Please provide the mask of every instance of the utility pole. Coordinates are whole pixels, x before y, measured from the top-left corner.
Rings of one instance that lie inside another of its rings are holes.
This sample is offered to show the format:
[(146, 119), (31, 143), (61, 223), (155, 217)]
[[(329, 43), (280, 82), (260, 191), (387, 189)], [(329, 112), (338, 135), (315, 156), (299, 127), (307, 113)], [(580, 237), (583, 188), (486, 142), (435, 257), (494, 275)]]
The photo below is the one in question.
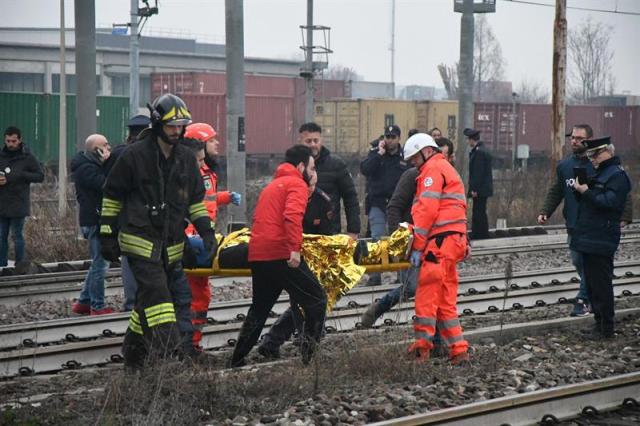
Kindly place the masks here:
[(233, 230), (246, 224), (246, 164), (245, 141), (245, 96), (244, 63), (243, 5), (243, 0), (225, 0), (226, 62), (226, 72), (227, 94), (226, 100), (227, 120), (227, 139), (226, 143), (227, 165), (227, 187), (241, 194), (243, 202), (240, 206), (229, 205), (228, 213), (229, 217), (228, 222)]
[(304, 77), (306, 81), (305, 108), (305, 122), (312, 122), (314, 119), (313, 109), (314, 95), (314, 84), (313, 79), (314, 75), (313, 62), (313, 0), (307, 0), (307, 22), (306, 29), (305, 68)]
[(74, 0), (75, 20), (75, 57), (77, 89), (76, 94), (76, 145), (78, 150), (83, 150), (86, 138), (90, 135), (96, 133), (96, 46), (95, 23), (95, 0)]
[(60, 78), (59, 97), (59, 138), (58, 179), (58, 211), (59, 217), (64, 216), (67, 210), (67, 200), (66, 196), (67, 190), (67, 157), (66, 152), (67, 148), (66, 109), (66, 54), (65, 13), (64, 0), (60, 0), (60, 70), (59, 74)]
[(391, 55), (391, 74), (390, 72), (391, 78), (391, 82), (393, 90), (393, 98), (395, 98), (395, 18), (396, 4), (396, 0), (392, 0), (391, 21), (391, 43), (390, 47)]
[(552, 83), (552, 102), (551, 171), (555, 171), (557, 162), (562, 158), (562, 149), (565, 140), (566, 118), (566, 64), (567, 32), (566, 9), (566, 0), (556, 0), (554, 27), (554, 43), (553, 60)]
[(473, 62), (474, 40), (474, 5), (473, 0), (464, 0), (461, 20), (460, 57), (459, 61), (460, 69), (458, 96), (458, 116), (457, 137), (458, 149), (463, 153), (460, 163), (460, 172), (463, 182), (467, 182), (468, 170), (468, 161), (469, 148), (465, 140), (463, 133), (463, 129), (473, 127), (473, 101), (472, 97), (473, 83)]
[(136, 115), (139, 107), (139, 45), (138, 22), (138, 0), (130, 0), (130, 45), (129, 60), (130, 64), (129, 83), (129, 117)]
[(517, 158), (516, 154), (517, 150), (517, 115), (516, 111), (517, 93), (513, 92), (512, 95), (512, 171), (515, 172), (516, 168), (516, 164)]

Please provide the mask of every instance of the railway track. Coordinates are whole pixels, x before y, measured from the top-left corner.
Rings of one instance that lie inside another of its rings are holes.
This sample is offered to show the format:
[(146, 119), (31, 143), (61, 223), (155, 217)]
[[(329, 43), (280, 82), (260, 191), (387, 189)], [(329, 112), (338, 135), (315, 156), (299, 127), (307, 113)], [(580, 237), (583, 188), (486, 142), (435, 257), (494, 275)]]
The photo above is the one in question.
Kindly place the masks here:
[(640, 396), (640, 371), (601, 379), (562, 386), (458, 406), (446, 409), (394, 419), (372, 424), (379, 426), (407, 426), (431, 424), (458, 426), (497, 425), (521, 425), (556, 424), (560, 421), (572, 419), (590, 412), (595, 413), (624, 407), (637, 407)]
[[(77, 296), (82, 286), (87, 271), (67, 271), (63, 272), (9, 276), (0, 277), (0, 303), (9, 306), (21, 304), (29, 300), (50, 300), (71, 299)], [(566, 241), (566, 234), (549, 234), (536, 236), (483, 240), (474, 245), (473, 257), (525, 252), (533, 252), (567, 248)], [(108, 271), (106, 276), (105, 291), (106, 296), (121, 295), (123, 292), (119, 268), (113, 268)], [(621, 244), (637, 244), (640, 240), (640, 233), (629, 232), (622, 237)], [(229, 282), (229, 278), (225, 278), (223, 282)]]
[[(10, 376), (57, 371), (61, 369), (121, 361), (120, 351), (122, 342), (122, 334), (126, 328), (125, 315), (116, 314), (95, 318), (86, 318), (38, 323), (26, 327), (22, 324), (2, 327), (1, 341), (9, 341), (22, 346), (8, 347), (0, 354), (0, 376)], [(486, 293), (468, 292), (459, 298), (458, 308), (462, 315), (516, 309), (562, 303), (574, 297), (580, 284), (571, 282), (572, 272), (565, 269), (556, 273), (565, 274), (562, 281), (548, 271), (530, 275), (527, 279), (531, 285), (525, 288), (522, 276), (514, 276), (508, 290), (497, 288), (497, 291), (490, 291), (491, 286), (497, 285), (499, 277), (485, 277), (478, 281), (468, 281), (469, 289), (485, 285)], [(222, 322), (218, 319), (204, 329), (202, 344), (208, 349), (233, 345), (241, 324), (240, 320), (249, 308), (246, 301), (212, 304), (212, 313), (219, 318), (227, 318)], [(326, 321), (327, 332), (344, 332), (358, 328), (363, 308), (357, 307), (374, 301), (374, 294), (382, 294), (382, 289), (373, 293), (367, 289), (357, 289), (344, 297), (337, 309), (330, 313)], [(615, 273), (621, 276), (614, 281), (614, 295), (621, 297), (640, 294), (640, 279), (638, 275), (637, 264), (633, 264), (633, 270), (626, 270), (628, 266), (618, 266)], [(389, 325), (409, 323), (413, 315), (413, 303), (402, 303), (383, 317), (382, 324)], [(40, 335), (47, 336), (44, 340), (54, 341), (54, 337), (62, 337), (62, 344), (38, 346)], [(280, 314), (289, 304), (283, 297), (274, 307), (274, 314)], [(548, 285), (540, 287), (543, 277), (552, 277)], [(264, 331), (276, 320), (272, 317), (267, 320)]]

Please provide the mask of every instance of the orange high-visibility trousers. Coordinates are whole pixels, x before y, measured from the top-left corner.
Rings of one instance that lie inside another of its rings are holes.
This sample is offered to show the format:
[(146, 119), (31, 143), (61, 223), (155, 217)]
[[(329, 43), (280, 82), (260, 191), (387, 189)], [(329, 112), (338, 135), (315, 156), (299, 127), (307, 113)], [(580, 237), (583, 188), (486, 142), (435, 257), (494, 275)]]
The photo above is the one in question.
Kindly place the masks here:
[(466, 253), (467, 243), (466, 235), (456, 233), (443, 237), (436, 237), (429, 240), (426, 247), (419, 275), (415, 298), (415, 309), (416, 317), (414, 321), (415, 342), (412, 348), (432, 349), (436, 324), (444, 342), (448, 345), (450, 358), (468, 350), (468, 344), (464, 339), (457, 312), (457, 302), (458, 284), (457, 263), (464, 259)]
[(191, 310), (191, 315), (194, 332), (192, 341), (194, 346), (199, 347), (202, 337), (202, 329), (207, 323), (207, 318), (208, 308), (212, 297), (208, 276), (188, 276), (188, 280), (191, 290), (192, 295)]

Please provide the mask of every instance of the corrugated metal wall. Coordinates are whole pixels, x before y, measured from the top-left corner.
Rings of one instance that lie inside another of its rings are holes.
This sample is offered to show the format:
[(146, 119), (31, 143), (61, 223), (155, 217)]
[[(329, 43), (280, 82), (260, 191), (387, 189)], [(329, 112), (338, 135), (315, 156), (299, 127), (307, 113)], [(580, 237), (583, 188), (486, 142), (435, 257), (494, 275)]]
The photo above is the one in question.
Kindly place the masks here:
[[(44, 163), (57, 163), (59, 142), (59, 95), (6, 92), (0, 92), (0, 117), (2, 129), (12, 125), (16, 126), (21, 129), (24, 142), (28, 144), (38, 159)], [(128, 98), (122, 97), (97, 97), (97, 104), (98, 114), (97, 121), (97, 129), (98, 133), (104, 134), (112, 145), (121, 143), (126, 135), (126, 124), (128, 120)], [(67, 155), (69, 159), (76, 151), (76, 126), (75, 95), (67, 95)]]

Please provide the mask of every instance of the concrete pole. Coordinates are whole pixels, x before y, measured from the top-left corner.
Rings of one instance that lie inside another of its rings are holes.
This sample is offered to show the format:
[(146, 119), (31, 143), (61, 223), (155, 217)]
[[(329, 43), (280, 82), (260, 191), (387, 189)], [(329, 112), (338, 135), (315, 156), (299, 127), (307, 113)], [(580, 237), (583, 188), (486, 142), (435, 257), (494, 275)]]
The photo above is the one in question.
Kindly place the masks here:
[(459, 161), (459, 169), (463, 182), (467, 183), (468, 169), (468, 160), (469, 148), (466, 142), (466, 138), (463, 134), (464, 128), (473, 127), (473, 101), (472, 97), (473, 85), (473, 62), (474, 40), (474, 27), (473, 0), (464, 0), (461, 22), (460, 53), (459, 66), (460, 71), (459, 76), (458, 99), (459, 104), (458, 113), (457, 137), (458, 151), (462, 156), (458, 155)]
[(391, 55), (391, 81), (393, 92), (393, 98), (395, 98), (395, 18), (396, 4), (396, 0), (392, 0), (391, 23), (391, 43), (390, 47)]
[(66, 69), (65, 22), (65, 9), (64, 0), (60, 0), (60, 61), (59, 114), (59, 137), (58, 180), (58, 213), (60, 217), (65, 216), (67, 209), (67, 157), (66, 152), (67, 148), (66, 107)]
[(516, 171), (516, 164), (517, 158), (516, 154), (517, 150), (517, 122), (516, 103), (517, 95), (514, 91), (512, 94), (512, 171)]
[(130, 0), (130, 48), (129, 59), (130, 65), (129, 86), (129, 117), (136, 115), (139, 107), (139, 46), (138, 23), (138, 0)]
[(313, 107), (314, 95), (313, 66), (313, 0), (307, 0), (306, 49), (305, 71), (308, 73), (305, 76), (306, 83), (305, 104), (305, 122), (310, 122), (314, 121)]
[(95, 0), (75, 0), (74, 4), (75, 16), (75, 55), (77, 88), (76, 93), (76, 133), (77, 137), (76, 144), (78, 150), (83, 150), (86, 138), (90, 135), (96, 133), (96, 46), (95, 23)]
[(227, 119), (227, 139), (226, 144), (227, 166), (227, 186), (229, 190), (241, 193), (243, 202), (240, 206), (229, 205), (228, 211), (229, 215), (228, 222), (233, 229), (246, 223), (246, 164), (245, 141), (245, 96), (244, 63), (243, 5), (243, 0), (225, 0), (226, 19), (225, 23), (226, 41), (226, 71), (227, 93), (226, 101)]
[(556, 0), (554, 27), (554, 43), (553, 60), (552, 83), (552, 132), (551, 139), (552, 143), (551, 150), (551, 173), (555, 172), (557, 162), (561, 160), (562, 156), (562, 148), (565, 142), (566, 116), (566, 77), (567, 35), (566, 6), (566, 0)]

